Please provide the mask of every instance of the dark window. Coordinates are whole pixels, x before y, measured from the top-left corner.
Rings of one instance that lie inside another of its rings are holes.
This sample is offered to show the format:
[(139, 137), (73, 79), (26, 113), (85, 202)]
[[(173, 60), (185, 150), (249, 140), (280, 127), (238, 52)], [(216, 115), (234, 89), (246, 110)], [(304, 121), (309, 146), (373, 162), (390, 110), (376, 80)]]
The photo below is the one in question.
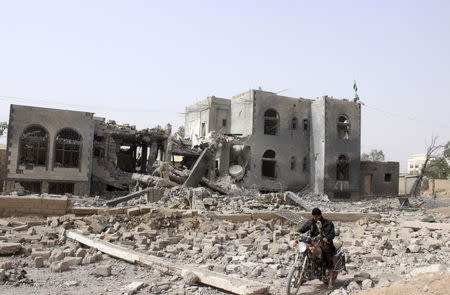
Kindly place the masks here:
[(40, 194), (42, 191), (42, 183), (40, 182), (20, 182), (20, 184), (24, 189), (26, 193), (35, 193)]
[(303, 160), (303, 172), (306, 172), (307, 170), (307, 157), (304, 157)]
[(94, 144), (93, 142), (94, 147), (93, 149), (94, 157), (103, 158), (105, 154), (105, 140), (103, 136), (94, 135)]
[(391, 182), (392, 180), (392, 174), (390, 173), (386, 173), (384, 176), (384, 181), (387, 182)]
[(270, 177), (272, 178), (276, 178), (276, 162), (275, 158), (276, 154), (273, 150), (266, 150), (263, 155), (262, 164), (262, 176)]
[(264, 114), (264, 134), (271, 135), (277, 135), (278, 132), (279, 118), (278, 112), (272, 109), (268, 109)]
[(73, 194), (74, 190), (74, 184), (72, 183), (49, 183), (49, 193), (52, 194), (58, 194), (63, 195), (67, 193)]
[(304, 119), (303, 122), (303, 128), (305, 131), (308, 130), (308, 119)]
[(336, 172), (336, 180), (341, 181), (349, 181), (349, 163), (348, 158), (344, 155), (340, 155), (337, 161)]
[(74, 168), (78, 168), (80, 164), (81, 138), (80, 134), (78, 134), (75, 130), (68, 128), (63, 129), (57, 134), (55, 142), (55, 167)]
[(338, 118), (337, 127), (338, 138), (343, 139), (349, 139), (350, 124), (349, 119), (345, 116), (343, 115)]
[(295, 170), (296, 168), (296, 157), (292, 156), (294, 157), (291, 157), (291, 164), (290, 162), (291, 167), (290, 165), (291, 170)]
[(291, 124), (291, 128), (292, 130), (296, 130), (298, 127), (298, 121), (296, 117), (295, 116), (292, 120)]
[(20, 159), (19, 164), (23, 165), (32, 166), (46, 166), (47, 161), (48, 147), (48, 134), (42, 127), (36, 126), (30, 126), (24, 130), (20, 138)]
[(201, 135), (199, 135), (203, 137), (206, 136), (206, 123), (201, 123)]
[(225, 127), (227, 126), (227, 121), (228, 120), (224, 119), (222, 121), (222, 126)]
[(94, 146), (94, 157), (102, 158), (104, 157), (104, 153), (105, 151), (103, 147)]

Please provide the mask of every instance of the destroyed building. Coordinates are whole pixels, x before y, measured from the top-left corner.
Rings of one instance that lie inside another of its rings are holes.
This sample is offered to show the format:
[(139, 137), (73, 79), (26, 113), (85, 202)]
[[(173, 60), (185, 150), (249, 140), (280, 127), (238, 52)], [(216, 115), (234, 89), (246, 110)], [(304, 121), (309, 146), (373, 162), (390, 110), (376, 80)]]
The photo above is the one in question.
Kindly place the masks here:
[(129, 173), (146, 171), (158, 157), (163, 160), (168, 138), (171, 132), (171, 127), (147, 129), (138, 131), (135, 126), (117, 124), (113, 120), (107, 121), (103, 118), (95, 117), (94, 113), (16, 105), (11, 105), (7, 138), (6, 169), (6, 179), (4, 187), (5, 192), (15, 190), (19, 186), (23, 187), (25, 191), (36, 193), (45, 193), (87, 195), (105, 191), (127, 190), (130, 179)]
[(259, 90), (248, 90), (229, 99), (210, 97), (186, 108), (185, 129), (185, 137), (191, 140), (193, 147), (209, 141), (217, 134), (230, 135), (241, 139), (241, 143), (233, 144), (221, 144), (215, 158), (215, 168), (220, 176), (228, 175), (230, 167), (243, 170), (243, 185), (264, 191), (289, 190), (297, 191), (308, 188), (316, 193), (325, 194), (334, 199), (357, 199), (362, 195), (369, 196), (398, 195), (399, 166), (397, 162), (365, 162), (360, 160), (361, 144), (361, 105), (355, 101), (324, 96), (313, 100), (309, 99), (280, 96), (275, 93)]

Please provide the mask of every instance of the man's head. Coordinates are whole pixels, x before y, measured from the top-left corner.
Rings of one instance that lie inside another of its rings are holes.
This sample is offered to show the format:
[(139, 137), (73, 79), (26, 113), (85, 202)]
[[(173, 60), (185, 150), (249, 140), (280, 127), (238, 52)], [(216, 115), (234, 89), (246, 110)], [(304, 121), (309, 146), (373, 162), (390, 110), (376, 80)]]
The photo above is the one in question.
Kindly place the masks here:
[(322, 216), (321, 210), (318, 208), (314, 208), (312, 211), (313, 218), (316, 220), (320, 220)]

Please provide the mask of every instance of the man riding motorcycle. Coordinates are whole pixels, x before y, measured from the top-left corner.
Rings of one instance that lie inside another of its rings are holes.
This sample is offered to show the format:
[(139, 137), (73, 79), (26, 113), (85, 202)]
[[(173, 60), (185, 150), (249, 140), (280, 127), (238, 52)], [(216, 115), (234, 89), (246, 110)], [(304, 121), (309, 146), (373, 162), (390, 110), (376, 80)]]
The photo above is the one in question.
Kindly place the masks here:
[[(334, 278), (333, 257), (336, 251), (336, 249), (333, 243), (333, 239), (335, 238), (335, 231), (333, 222), (324, 218), (323, 217), (320, 209), (315, 207), (312, 211), (313, 218), (307, 221), (300, 229), (300, 233), (305, 233), (309, 231), (311, 237), (315, 237), (319, 235), (322, 237), (323, 244), (322, 249), (324, 263), (328, 271), (328, 278), (329, 276), (328, 286), (330, 289), (333, 288)], [(320, 221), (320, 227), (319, 225), (318, 221)]]

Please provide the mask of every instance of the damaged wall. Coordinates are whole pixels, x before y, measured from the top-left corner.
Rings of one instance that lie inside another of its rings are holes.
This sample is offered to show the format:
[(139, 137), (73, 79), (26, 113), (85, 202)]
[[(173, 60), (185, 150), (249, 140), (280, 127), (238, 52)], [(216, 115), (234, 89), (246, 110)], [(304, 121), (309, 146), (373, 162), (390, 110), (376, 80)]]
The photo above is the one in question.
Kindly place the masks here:
[(394, 196), (398, 195), (399, 191), (399, 162), (389, 162), (367, 161), (360, 161), (360, 167), (361, 172), (360, 177), (360, 191), (362, 196)]
[[(325, 108), (323, 112), (325, 120), (323, 125), (325, 137), (319, 140), (323, 140), (325, 145), (324, 156), (324, 193), (331, 197), (339, 199), (359, 198), (360, 164), (360, 113), (360, 105), (351, 101), (335, 99), (327, 97), (323, 97), (316, 100), (317, 101), (324, 100), (320, 105)], [(348, 165), (346, 173), (339, 173), (338, 167), (338, 163), (341, 156), (345, 158)], [(339, 134), (341, 124), (347, 126), (348, 130), (343, 134)], [(347, 124), (338, 121), (342, 116), (348, 120)], [(313, 121), (318, 120), (314, 116)], [(316, 132), (312, 136), (317, 136)]]
[(208, 133), (214, 131), (225, 134), (230, 132), (230, 100), (212, 96), (200, 101), (193, 105), (186, 107), (185, 128), (185, 137), (190, 139), (194, 145), (201, 143), (203, 139), (209, 138)]
[[(14, 188), (14, 182), (18, 182), (30, 187), (37, 192), (49, 192), (66, 188), (79, 195), (88, 195), (90, 190), (90, 177), (92, 154), (92, 144), (94, 132), (93, 113), (15, 105), (11, 105), (7, 141), (7, 188)], [(75, 139), (65, 139), (72, 134), (75, 134)], [(41, 132), (40, 138), (33, 136), (33, 131), (37, 134)], [(75, 146), (79, 146), (79, 150), (75, 151)]]
[[(247, 186), (257, 183), (261, 190), (298, 190), (304, 187), (309, 181), (309, 128), (303, 129), (303, 120), (310, 121), (310, 101), (306, 100), (279, 96), (274, 93), (257, 90), (253, 90), (253, 107), (252, 132), (245, 144), (250, 147), (250, 167), (244, 180)], [(275, 153), (272, 159), (270, 150)], [(269, 112), (269, 116), (265, 116)]]
[[(327, 195), (332, 198), (341, 199), (355, 199), (359, 197), (360, 187), (360, 138), (361, 112), (359, 104), (349, 100), (323, 97), (314, 100), (281, 96), (275, 93), (259, 90), (250, 90), (231, 97), (231, 120), (230, 133), (244, 137), (239, 150), (244, 150), (248, 159), (244, 180), (245, 186), (258, 188), (262, 190), (299, 190), (309, 184), (314, 192)], [(191, 112), (198, 112), (199, 107), (209, 100), (205, 100), (187, 108), (186, 129), (192, 133), (192, 124), (200, 130), (202, 117)], [(220, 163), (223, 154), (230, 159), (230, 166), (236, 164), (236, 153), (232, 144), (229, 156), (221, 151), (217, 156)], [(220, 169), (222, 175), (225, 169)]]

